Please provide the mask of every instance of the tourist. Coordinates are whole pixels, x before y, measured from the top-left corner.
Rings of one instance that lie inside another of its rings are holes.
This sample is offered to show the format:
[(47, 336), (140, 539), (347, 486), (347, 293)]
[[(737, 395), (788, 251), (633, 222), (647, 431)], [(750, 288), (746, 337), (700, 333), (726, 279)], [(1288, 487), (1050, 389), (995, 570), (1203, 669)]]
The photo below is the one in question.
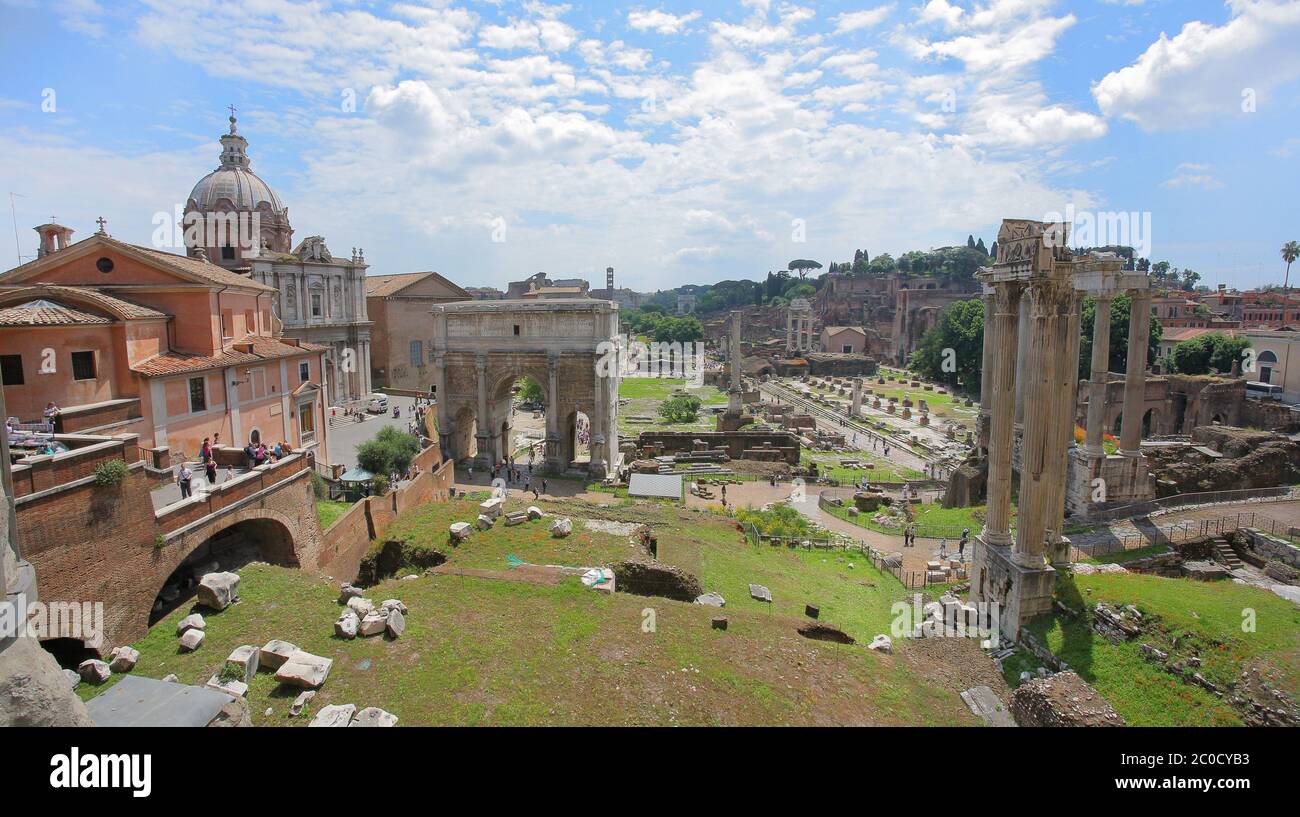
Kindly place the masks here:
[(547, 492), (547, 479), (543, 477), (541, 490), (543, 494)]
[(215, 486), (217, 483), (217, 467), (214, 459), (209, 458), (204, 462), (205, 474), (208, 482), (210, 486)]
[(946, 537), (941, 539), (938, 555), (941, 561), (947, 559), (947, 542)]
[(193, 474), (186, 463), (182, 463), (178, 476), (178, 483), (180, 487), (182, 499), (191, 497), (191, 482)]
[(205, 464), (212, 460), (212, 452), (210, 443), (208, 438), (205, 437), (202, 442), (200, 454), (201, 461)]
[(228, 465), (226, 470), (225, 481), (231, 481), (234, 477), (233, 466)]
[(722, 502), (725, 508), (727, 502), (727, 491), (726, 484), (723, 484), (721, 488), (721, 496)]

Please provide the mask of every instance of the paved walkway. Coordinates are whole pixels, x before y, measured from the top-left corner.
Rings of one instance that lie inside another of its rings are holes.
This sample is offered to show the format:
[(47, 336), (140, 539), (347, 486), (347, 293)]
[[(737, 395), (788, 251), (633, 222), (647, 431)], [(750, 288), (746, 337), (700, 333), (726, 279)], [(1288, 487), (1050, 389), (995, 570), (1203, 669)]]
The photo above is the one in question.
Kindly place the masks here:
[[(372, 438), (385, 426), (395, 426), (404, 431), (414, 416), (414, 397), (389, 396), (389, 411), (381, 415), (367, 414), (364, 422), (344, 423), (329, 426), (329, 458), (332, 464), (343, 464), (347, 469), (356, 465), (356, 450), (360, 444)], [(399, 407), (401, 417), (397, 418), (392, 417), (392, 406)]]

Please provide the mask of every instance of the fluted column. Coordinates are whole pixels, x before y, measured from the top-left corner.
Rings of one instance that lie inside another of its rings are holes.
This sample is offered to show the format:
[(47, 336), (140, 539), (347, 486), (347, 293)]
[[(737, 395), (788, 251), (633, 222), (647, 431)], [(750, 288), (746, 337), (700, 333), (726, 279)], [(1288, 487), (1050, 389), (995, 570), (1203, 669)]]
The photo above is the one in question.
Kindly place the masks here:
[(1030, 358), (1028, 347), (1030, 332), (1029, 323), (1031, 319), (1026, 297), (1025, 303), (1020, 310), (1017, 333), (1018, 345), (1015, 350), (1016, 380), (1016, 396), (1015, 425), (1018, 432), (1022, 430), (1025, 411), (1025, 392), (1029, 382), (1029, 374), (1027, 370)]
[(1058, 334), (1059, 340), (1056, 373), (1051, 407), (1054, 424), (1051, 429), (1046, 451), (1050, 472), (1048, 485), (1050, 489), (1048, 500), (1046, 525), (1050, 534), (1048, 538), (1052, 562), (1058, 562), (1063, 551), (1066, 484), (1070, 465), (1070, 450), (1073, 446), (1080, 346), (1080, 332), (1082, 295), (1070, 288), (1063, 294), (1058, 304), (1060, 311)]
[(1141, 431), (1145, 400), (1145, 380), (1151, 313), (1151, 296), (1149, 291), (1142, 290), (1133, 292), (1130, 319), (1124, 400), (1120, 439), (1121, 452), (1126, 456), (1135, 457), (1140, 456)]
[(433, 374), (435, 390), (436, 421), (439, 441), (444, 457), (455, 456), (458, 452), (452, 452), (450, 448), (450, 439), (451, 419), (449, 415), (446, 391), (446, 380), (445, 353), (437, 352), (434, 356), (434, 369)]
[(1010, 509), (1016, 387), (1016, 352), (1018, 341), (1022, 287), (1013, 283), (995, 284), (995, 304), (993, 324), (993, 383), (990, 395), (991, 408), (986, 521), (981, 537), (986, 543), (1003, 546), (1010, 543)]
[(986, 287), (986, 291), (982, 298), (984, 306), (984, 326), (982, 350), (980, 404), (980, 409), (977, 422), (977, 445), (983, 452), (988, 450), (991, 412), (991, 398), (993, 391), (993, 368), (994, 349), (993, 328), (995, 308), (995, 296), (991, 287)]
[(548, 389), (547, 393), (545, 458), (547, 466), (558, 473), (564, 471), (569, 464), (563, 461), (559, 430), (559, 421), (560, 407), (558, 398), (559, 360), (558, 354), (548, 354)]
[(1110, 312), (1112, 301), (1111, 296), (1097, 296), (1095, 304), (1096, 309), (1094, 320), (1086, 436), (1084, 451), (1088, 457), (1097, 458), (1104, 456), (1103, 442), (1105, 419), (1105, 406), (1109, 366), (1110, 324)]
[(1048, 543), (1048, 528), (1054, 518), (1055, 484), (1064, 481), (1068, 453), (1056, 434), (1060, 427), (1057, 406), (1063, 395), (1062, 385), (1067, 378), (1063, 369), (1067, 366), (1069, 315), (1074, 296), (1070, 281), (1051, 278), (1033, 282), (1029, 289), (1031, 313), (1028, 323), (1030, 335), (1026, 344), (1029, 356), (1025, 368), (1028, 380), (1023, 386), (1025, 400), (1033, 407), (1025, 410), (1022, 440), (1019, 499), (1014, 560), (1023, 566), (1036, 569), (1043, 567)]

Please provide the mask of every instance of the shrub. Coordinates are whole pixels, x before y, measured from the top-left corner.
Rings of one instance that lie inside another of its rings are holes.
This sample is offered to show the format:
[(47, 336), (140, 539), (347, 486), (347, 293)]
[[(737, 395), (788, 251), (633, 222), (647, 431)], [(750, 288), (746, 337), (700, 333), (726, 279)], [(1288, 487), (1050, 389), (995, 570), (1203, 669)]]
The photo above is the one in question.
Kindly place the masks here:
[(747, 528), (752, 524), (761, 534), (783, 537), (805, 537), (814, 535), (818, 532), (808, 518), (788, 504), (777, 504), (766, 510), (759, 510), (747, 508), (737, 510), (737, 517), (740, 523)]
[(128, 473), (128, 467), (123, 460), (114, 459), (99, 463), (93, 471), (95, 483), (100, 486), (107, 487), (119, 485), (123, 482)]
[(678, 395), (662, 402), (658, 410), (659, 415), (670, 423), (691, 423), (697, 420), (702, 403), (699, 397), (691, 395)]
[(386, 495), (390, 487), (389, 479), (383, 475), (376, 475), (371, 481), (374, 494), (378, 496)]

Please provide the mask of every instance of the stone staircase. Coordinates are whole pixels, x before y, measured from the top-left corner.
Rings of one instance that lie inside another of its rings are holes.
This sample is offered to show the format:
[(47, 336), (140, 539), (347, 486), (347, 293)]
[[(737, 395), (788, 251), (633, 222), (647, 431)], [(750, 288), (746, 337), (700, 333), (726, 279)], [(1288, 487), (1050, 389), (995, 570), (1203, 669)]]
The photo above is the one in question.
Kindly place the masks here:
[(1242, 568), (1244, 564), (1227, 541), (1221, 539), (1214, 542), (1215, 554), (1215, 558), (1231, 571)]

